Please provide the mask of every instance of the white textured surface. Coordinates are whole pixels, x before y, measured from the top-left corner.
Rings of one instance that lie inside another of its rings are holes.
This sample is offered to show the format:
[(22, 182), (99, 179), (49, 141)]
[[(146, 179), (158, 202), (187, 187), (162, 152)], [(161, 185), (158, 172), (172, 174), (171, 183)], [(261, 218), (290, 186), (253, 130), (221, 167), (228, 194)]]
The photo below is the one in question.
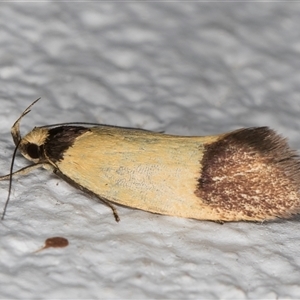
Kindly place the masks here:
[[(0, 94), (1, 98), (0, 121), (0, 165), (2, 174), (8, 173), (13, 146), (9, 132), (12, 124), (27, 105), (38, 97), (43, 97), (21, 124), (24, 133), (34, 126), (69, 121), (97, 122), (159, 130), (170, 133), (207, 135), (242, 127), (268, 125), (289, 138), (290, 144), (300, 150), (299, 132), (300, 98), (300, 30), (300, 3), (99, 3), (63, 3), (0, 3)], [(241, 223), (220, 224), (160, 216), (136, 210), (118, 207), (121, 223), (115, 222), (109, 209), (71, 187), (58, 178), (42, 170), (38, 170), (13, 182), (13, 190), (5, 221), (0, 224), (0, 298), (82, 298), (126, 298), (279, 299), (300, 297), (300, 240), (299, 219), (265, 224)], [(45, 239), (52, 236), (62, 236), (69, 239), (70, 246), (60, 249), (47, 249), (39, 253), (32, 253), (42, 246)], [(6, 198), (7, 182), (0, 182), (0, 195), (2, 206)], [(23, 166), (27, 163), (19, 156), (15, 168)]]

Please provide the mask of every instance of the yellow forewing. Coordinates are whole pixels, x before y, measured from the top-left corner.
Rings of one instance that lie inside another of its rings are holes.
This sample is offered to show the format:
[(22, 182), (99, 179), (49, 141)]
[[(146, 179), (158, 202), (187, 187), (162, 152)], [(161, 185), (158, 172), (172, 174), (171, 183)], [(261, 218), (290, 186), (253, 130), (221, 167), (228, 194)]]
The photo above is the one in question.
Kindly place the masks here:
[(192, 218), (211, 218), (209, 211), (199, 197), (194, 194), (201, 174), (201, 163), (204, 143), (214, 142), (219, 137), (180, 137), (138, 130), (121, 129), (112, 127), (96, 127), (77, 137), (73, 145), (64, 154), (63, 160), (56, 164), (59, 170), (78, 184), (98, 195), (116, 203), (157, 213)]

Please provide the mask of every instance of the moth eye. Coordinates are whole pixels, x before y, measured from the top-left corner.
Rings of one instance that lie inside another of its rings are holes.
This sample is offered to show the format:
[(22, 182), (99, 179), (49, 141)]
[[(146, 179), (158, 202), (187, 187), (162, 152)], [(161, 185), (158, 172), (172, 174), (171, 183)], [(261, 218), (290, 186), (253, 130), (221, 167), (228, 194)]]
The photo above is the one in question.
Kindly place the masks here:
[(31, 158), (36, 159), (40, 157), (39, 148), (40, 147), (35, 144), (28, 144), (27, 149), (27, 153)]

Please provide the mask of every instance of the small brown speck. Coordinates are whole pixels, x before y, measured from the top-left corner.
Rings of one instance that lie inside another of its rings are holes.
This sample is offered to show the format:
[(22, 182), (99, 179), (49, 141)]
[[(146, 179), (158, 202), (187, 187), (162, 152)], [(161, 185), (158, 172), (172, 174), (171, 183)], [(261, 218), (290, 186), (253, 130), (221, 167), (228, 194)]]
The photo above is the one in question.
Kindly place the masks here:
[(67, 239), (62, 237), (54, 237), (46, 239), (44, 249), (47, 248), (51, 247), (58, 248), (62, 248), (68, 246), (69, 243)]
[(40, 249), (36, 251), (35, 252), (35, 253), (43, 250), (47, 248), (53, 247), (54, 248), (63, 248), (69, 245), (69, 241), (66, 238), (62, 237), (52, 237), (45, 240), (45, 246)]

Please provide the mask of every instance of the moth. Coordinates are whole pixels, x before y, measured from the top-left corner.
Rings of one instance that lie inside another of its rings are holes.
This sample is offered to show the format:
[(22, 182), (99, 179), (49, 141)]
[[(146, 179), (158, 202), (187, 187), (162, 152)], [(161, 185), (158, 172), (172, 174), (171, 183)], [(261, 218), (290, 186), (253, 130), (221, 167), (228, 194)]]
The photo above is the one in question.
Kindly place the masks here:
[[(261, 221), (279, 218), (288, 218), (300, 211), (299, 185), (300, 181), (300, 163), (296, 152), (290, 149), (285, 139), (267, 127), (257, 127), (240, 129), (232, 132), (209, 136), (179, 136), (137, 129), (103, 125), (72, 123), (49, 125), (34, 128), (22, 138), (20, 131), (20, 120), (29, 113), (36, 100), (25, 110), (12, 127), (11, 133), (16, 146), (14, 156), (17, 150), (33, 164), (12, 173), (13, 163), (10, 174), (0, 177), (0, 180), (11, 179), (16, 175), (24, 175), (40, 167), (49, 170), (73, 186), (97, 198), (112, 209), (115, 219), (120, 220), (114, 204), (117, 204), (158, 214), (201, 220), (208, 220), (221, 222), (230, 221)], [(7, 200), (3, 214), (3, 219), (7, 206)]]

